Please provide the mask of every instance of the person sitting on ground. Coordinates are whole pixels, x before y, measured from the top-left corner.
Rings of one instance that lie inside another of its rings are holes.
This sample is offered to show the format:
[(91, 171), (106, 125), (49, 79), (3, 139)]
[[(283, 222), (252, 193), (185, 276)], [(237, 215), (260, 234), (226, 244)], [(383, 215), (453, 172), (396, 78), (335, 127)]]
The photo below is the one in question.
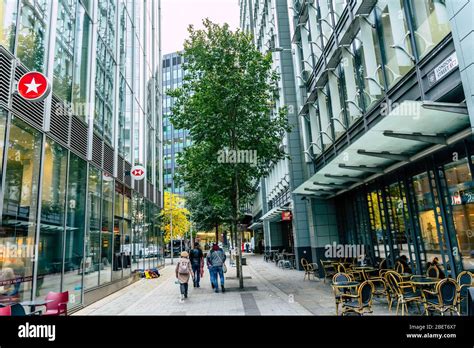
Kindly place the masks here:
[(189, 258), (189, 254), (184, 250), (181, 254), (181, 258), (178, 260), (175, 271), (177, 278), (180, 284), (181, 300), (188, 297), (188, 284), (190, 276), (192, 276), (194, 282), (194, 275), (191, 273), (193, 272)]

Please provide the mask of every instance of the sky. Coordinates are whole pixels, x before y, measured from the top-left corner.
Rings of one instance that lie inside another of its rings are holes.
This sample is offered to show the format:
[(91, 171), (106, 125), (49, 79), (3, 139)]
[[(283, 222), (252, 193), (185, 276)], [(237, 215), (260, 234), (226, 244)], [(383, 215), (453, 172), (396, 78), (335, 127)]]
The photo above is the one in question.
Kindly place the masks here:
[(195, 28), (202, 28), (202, 20), (207, 17), (218, 24), (228, 23), (233, 31), (239, 27), (239, 19), (240, 15), (239, 4), (239, 0), (161, 0), (162, 15), (162, 31), (161, 35), (162, 39), (162, 55), (182, 50), (184, 42), (188, 35), (187, 29), (189, 24), (193, 24)]

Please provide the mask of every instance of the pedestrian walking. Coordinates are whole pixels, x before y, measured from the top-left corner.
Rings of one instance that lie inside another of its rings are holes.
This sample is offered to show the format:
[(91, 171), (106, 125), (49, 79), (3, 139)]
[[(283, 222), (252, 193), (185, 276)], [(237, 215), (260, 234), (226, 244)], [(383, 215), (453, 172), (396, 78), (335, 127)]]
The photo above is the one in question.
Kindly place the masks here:
[(219, 292), (218, 279), (219, 275), (222, 291), (225, 292), (224, 282), (225, 284), (224, 276), (224, 272), (226, 256), (223, 250), (219, 247), (217, 243), (214, 243), (212, 248), (207, 255), (207, 262), (210, 273), (211, 281), (213, 289), (217, 293)]
[(180, 285), (181, 301), (188, 297), (188, 285), (189, 279), (192, 275), (194, 282), (194, 277), (190, 260), (189, 259), (189, 254), (185, 251), (183, 251), (180, 258), (177, 263), (175, 271), (176, 273), (176, 277)]
[(203, 253), (198, 242), (194, 242), (194, 247), (190, 252), (190, 258), (193, 274), (194, 283), (194, 287), (200, 288), (200, 278), (202, 277), (201, 273), (203, 273), (203, 267), (201, 270), (201, 265), (203, 262)]

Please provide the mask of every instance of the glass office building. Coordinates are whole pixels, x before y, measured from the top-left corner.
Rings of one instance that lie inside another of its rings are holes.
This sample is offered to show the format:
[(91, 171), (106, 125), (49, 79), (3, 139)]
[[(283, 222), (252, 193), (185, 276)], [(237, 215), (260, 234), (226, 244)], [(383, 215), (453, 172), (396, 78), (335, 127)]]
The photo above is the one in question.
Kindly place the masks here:
[[(284, 148), (289, 157), (280, 160), (272, 166), (268, 176), (261, 179), (257, 186), (258, 192), (252, 206), (249, 210), (253, 218), (249, 228), (254, 231), (254, 242), (257, 246), (262, 235), (267, 249), (284, 250), (299, 259), (309, 252), (310, 238), (306, 204), (293, 191), (304, 182), (304, 157), (298, 124), (296, 83), (293, 63), (291, 30), (290, 23), (292, 16), (289, 10), (290, 3), (286, 0), (240, 0), (240, 27), (253, 35), (256, 47), (264, 54), (271, 53), (273, 61), (272, 67), (280, 76), (278, 88), (278, 95), (275, 99), (273, 115), (286, 106), (288, 113), (288, 121), (292, 128), (290, 132), (283, 134), (280, 147)], [(287, 218), (283, 218), (282, 212), (287, 212)]]
[(171, 112), (171, 108), (173, 104), (173, 98), (167, 95), (167, 91), (177, 88), (182, 86), (184, 74), (182, 58), (178, 52), (163, 55), (162, 63), (163, 95), (162, 113), (163, 115), (163, 181), (164, 191), (170, 192), (175, 194), (184, 195), (184, 188), (174, 183), (174, 176), (177, 170), (177, 165), (176, 161), (179, 154), (187, 147), (191, 145), (191, 140), (188, 130), (178, 129), (174, 128), (170, 121)]
[[(314, 261), (324, 259), (325, 246), (332, 243), (365, 245), (369, 259), (386, 258), (390, 267), (400, 255), (406, 255), (416, 273), (425, 273), (427, 262), (437, 256), (445, 274), (454, 277), (462, 271), (474, 269), (473, 171), (474, 142), (471, 129), (474, 113), (467, 69), (468, 59), (459, 40), (461, 33), (455, 33), (453, 12), (461, 11), (461, 1), (456, 5), (440, 0), (332, 0), (296, 1), (292, 1), (294, 62), (298, 78), (298, 110), (305, 153), (305, 182), (294, 191), (305, 199), (309, 212), (311, 240), (311, 255)], [(468, 5), (463, 16), (473, 17)]]
[[(161, 234), (156, 217), (160, 212), (162, 190), (161, 175), (160, 15), (160, 0), (1, 0), (0, 7), (0, 175), (0, 302), (14, 302), (42, 298), (50, 291), (70, 291), (70, 308), (88, 304), (132, 282), (134, 270), (163, 265)], [(16, 83), (23, 74), (31, 70), (43, 72), (52, 84), (52, 93), (46, 100), (34, 103), (23, 100), (15, 92)], [(130, 170), (133, 164), (143, 164), (146, 168), (146, 178), (140, 182), (131, 179)]]

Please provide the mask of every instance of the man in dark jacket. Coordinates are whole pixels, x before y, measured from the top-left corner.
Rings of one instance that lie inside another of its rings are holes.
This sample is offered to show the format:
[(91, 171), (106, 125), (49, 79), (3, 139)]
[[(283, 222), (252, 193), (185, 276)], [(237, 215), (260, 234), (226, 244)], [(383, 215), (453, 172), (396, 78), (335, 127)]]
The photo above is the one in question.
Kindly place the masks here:
[(214, 243), (212, 249), (207, 255), (207, 263), (210, 271), (211, 279), (212, 284), (215, 291), (217, 294), (219, 292), (217, 275), (219, 275), (221, 284), (222, 292), (225, 292), (224, 283), (224, 277), (223, 266), (226, 259), (226, 256), (223, 250), (219, 247), (217, 243)]
[(200, 282), (201, 264), (203, 261), (203, 253), (198, 242), (194, 242), (194, 247), (190, 252), (190, 258), (192, 269), (194, 276), (194, 287), (200, 287)]

